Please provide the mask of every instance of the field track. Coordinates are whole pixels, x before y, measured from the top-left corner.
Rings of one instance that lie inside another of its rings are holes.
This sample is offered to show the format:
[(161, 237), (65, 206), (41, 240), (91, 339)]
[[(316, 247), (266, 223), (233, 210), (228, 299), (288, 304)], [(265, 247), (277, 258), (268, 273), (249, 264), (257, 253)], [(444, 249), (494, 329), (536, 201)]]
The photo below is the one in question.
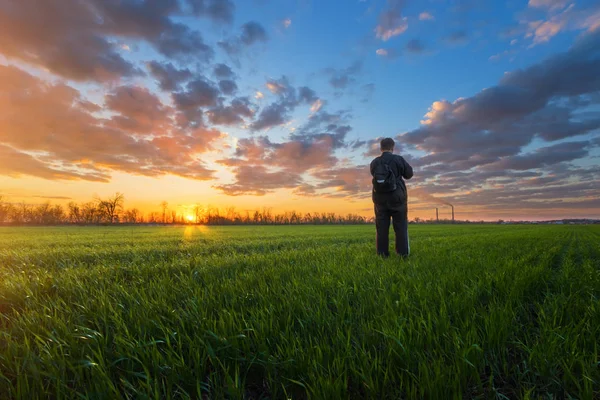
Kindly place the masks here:
[(112, 227), (0, 228), (0, 399), (79, 398), (328, 399), (431, 399), (600, 398), (600, 226), (591, 226), (420, 226), (410, 225), (411, 255), (407, 261), (394, 256), (385, 261), (374, 256), (374, 226), (191, 227)]

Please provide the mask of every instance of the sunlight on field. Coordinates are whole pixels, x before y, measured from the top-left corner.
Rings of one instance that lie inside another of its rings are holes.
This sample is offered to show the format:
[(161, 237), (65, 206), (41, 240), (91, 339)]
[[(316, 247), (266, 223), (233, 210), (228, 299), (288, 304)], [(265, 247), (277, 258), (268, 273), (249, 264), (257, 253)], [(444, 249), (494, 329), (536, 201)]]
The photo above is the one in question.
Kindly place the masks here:
[(412, 398), (536, 398), (550, 394), (558, 398), (593, 398), (600, 388), (599, 354), (600, 322), (600, 226), (411, 226), (411, 258), (382, 260), (374, 256), (374, 226), (198, 227), (0, 228), (0, 398), (221, 398)]
[[(194, 238), (195, 236), (202, 235), (209, 235), (210, 229), (209, 227), (202, 225), (191, 225), (184, 228), (183, 229), (183, 234), (184, 238), (188, 240)], [(174, 229), (182, 229), (178, 227)]]

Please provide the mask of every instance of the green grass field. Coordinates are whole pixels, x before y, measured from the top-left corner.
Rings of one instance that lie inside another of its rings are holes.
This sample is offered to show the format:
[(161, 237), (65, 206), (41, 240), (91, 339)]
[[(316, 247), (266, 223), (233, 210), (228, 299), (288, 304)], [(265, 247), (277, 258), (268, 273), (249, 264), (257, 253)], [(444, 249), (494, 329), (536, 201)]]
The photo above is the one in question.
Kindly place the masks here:
[(431, 399), (600, 398), (600, 226), (410, 226), (412, 256), (406, 261), (394, 256), (385, 261), (374, 257), (374, 226), (178, 227), (0, 228), (0, 398), (93, 398), (320, 399)]

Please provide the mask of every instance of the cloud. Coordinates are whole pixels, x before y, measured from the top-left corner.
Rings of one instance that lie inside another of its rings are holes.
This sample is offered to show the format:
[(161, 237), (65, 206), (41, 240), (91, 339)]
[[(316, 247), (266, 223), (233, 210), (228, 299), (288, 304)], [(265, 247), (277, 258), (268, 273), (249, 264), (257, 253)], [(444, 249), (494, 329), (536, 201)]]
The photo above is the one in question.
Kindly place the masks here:
[(278, 80), (270, 79), (267, 81), (266, 86), (271, 93), (278, 94), (284, 93), (290, 89), (290, 86), (287, 78), (285, 76)]
[(507, 169), (520, 171), (534, 169), (553, 165), (567, 161), (571, 161), (585, 157), (589, 154), (588, 148), (591, 144), (586, 141), (580, 141), (578, 142), (565, 142), (540, 148), (530, 153), (523, 154), (503, 158), (496, 162), (485, 166), (484, 170), (496, 170)]
[(317, 194), (316, 189), (313, 185), (307, 183), (304, 183), (297, 185), (292, 192), (294, 194), (300, 196), (314, 196)]
[(277, 126), (282, 125), (287, 122), (289, 118), (288, 113), (288, 108), (284, 105), (280, 103), (272, 103), (261, 111), (258, 116), (257, 120), (251, 124), (250, 128), (254, 131), (258, 131), (268, 129)]
[(198, 77), (186, 84), (186, 90), (181, 92), (173, 93), (172, 98), (177, 108), (185, 115), (187, 122), (195, 126), (202, 126), (202, 107), (216, 106), (219, 99), (219, 90), (213, 84), (202, 77)]
[(72, 198), (71, 197), (63, 196), (47, 196), (37, 195), (33, 195), (31, 196), (27, 196), (25, 197), (37, 198), (55, 200), (72, 200)]
[(494, 185), (483, 190), (476, 190), (463, 194), (456, 194), (453, 198), (454, 204), (460, 204), (464, 207), (480, 207), (484, 205), (488, 213), (495, 210), (518, 209), (527, 214), (534, 215), (545, 210), (562, 210), (569, 209), (569, 214), (578, 209), (591, 209), (600, 207), (600, 197), (595, 182), (600, 176), (600, 171), (597, 167), (585, 168), (577, 168), (564, 163), (558, 165), (556, 171), (550, 171), (545, 175), (541, 175), (532, 178), (511, 176), (493, 179)]
[(238, 63), (240, 62), (235, 61), (234, 55), (235, 56), (241, 52), (242, 48), (241, 44), (240, 44), (239, 40), (235, 39), (236, 38), (231, 39), (231, 38), (226, 40), (220, 41), (217, 44), (224, 52), (231, 56), (234, 60), (234, 62)]
[(219, 81), (219, 88), (223, 94), (230, 95), (234, 94), (237, 90), (238, 89), (237, 84), (232, 80), (227, 79)]
[(155, 45), (160, 53), (169, 58), (176, 59), (184, 59), (197, 61), (208, 62), (214, 57), (214, 50), (204, 42), (202, 35), (198, 32), (191, 29), (187, 26), (183, 24), (171, 24), (161, 32), (155, 40)]
[[(307, 87), (301, 87), (297, 89), (292, 86), (286, 76), (283, 76), (279, 79), (269, 79), (266, 84), (267, 88), (278, 97), (277, 101), (272, 103), (261, 110), (256, 120), (250, 126), (250, 130), (257, 131), (268, 129), (285, 124), (290, 119), (290, 115), (300, 104), (313, 105), (318, 99), (316, 93), (311, 89)], [(256, 98), (263, 98), (261, 96)]]
[(254, 116), (254, 111), (248, 98), (235, 98), (229, 106), (220, 106), (213, 108), (206, 113), (211, 123), (217, 125), (233, 125), (245, 122), (244, 118), (250, 118)]
[[(63, 83), (49, 83), (11, 66), (0, 66), (0, 85), (3, 89), (3, 94), (0, 98), (0, 107), (10, 118), (0, 118), (0, 141), (3, 147), (0, 173), (7, 175), (29, 175), (49, 179), (74, 179), (96, 181), (109, 181), (111, 172), (115, 171), (148, 176), (158, 176), (169, 174), (200, 180), (211, 179), (213, 173), (197, 156), (213, 148), (212, 144), (222, 137), (222, 133), (212, 129), (182, 129), (174, 122), (175, 110), (161, 103), (159, 99), (145, 88), (134, 86), (121, 86), (108, 93), (102, 105), (92, 103), (84, 99), (79, 91)], [(95, 116), (96, 112), (103, 109), (112, 116)]]
[(242, 26), (241, 42), (248, 46), (249, 46), (257, 42), (265, 42), (269, 39), (265, 29), (258, 23), (253, 21), (247, 23)]
[(76, 170), (69, 170), (63, 165), (58, 165), (54, 168), (52, 165), (39, 160), (33, 156), (16, 150), (8, 146), (0, 144), (0, 174), (13, 177), (32, 176), (52, 180), (81, 180), (101, 182), (108, 182), (110, 177), (109, 175), (93, 171), (80, 172)]
[(505, 39), (520, 35), (524, 35), (527, 31), (527, 27), (523, 20), (520, 23), (510, 24), (501, 29), (499, 33), (499, 37)]
[(234, 3), (230, 0), (191, 0), (190, 4), (195, 15), (205, 15), (218, 22), (219, 21), (229, 23), (233, 22), (233, 16), (235, 9)]
[(536, 21), (529, 23), (529, 27), (531, 31), (528, 35), (533, 37), (533, 43), (536, 44), (547, 42), (554, 36), (560, 32), (564, 28), (566, 24), (566, 20), (560, 18), (556, 18), (549, 21)]
[(453, 32), (452, 32), (445, 37), (445, 41), (446, 41), (451, 44), (461, 44), (465, 43), (468, 39), (468, 36), (465, 30), (458, 30)]
[(310, 104), (320, 100), (317, 96), (315, 91), (305, 86), (298, 88), (298, 101), (299, 103)]
[(489, 61), (493, 61), (494, 62), (498, 61), (504, 57), (514, 54), (514, 50), (512, 51), (506, 50), (504, 51), (496, 54), (489, 57)]
[(430, 21), (435, 20), (435, 17), (431, 14), (428, 12), (423, 12), (419, 14), (419, 20), (424, 21)]
[(400, 21), (396, 23), (394, 28), (384, 29), (381, 25), (377, 27), (376, 32), (376, 36), (382, 40), (387, 41), (393, 37), (403, 34), (408, 28), (407, 17), (403, 17)]
[(365, 143), (367, 148), (367, 149), (363, 154), (364, 157), (368, 158), (372, 158), (377, 157), (381, 155), (380, 142), (383, 138), (384, 137), (377, 137), (377, 138), (369, 140)]
[(219, 63), (221, 64), (217, 64), (214, 68), (214, 74), (217, 78), (224, 79), (233, 78), (234, 74), (231, 68), (225, 64)]
[(304, 184), (303, 173), (320, 168), (331, 168), (338, 160), (331, 155), (333, 148), (333, 142), (330, 137), (310, 138), (303, 138), (306, 140), (294, 140), (278, 143), (271, 142), (266, 136), (239, 140), (234, 158), (219, 160), (220, 164), (232, 167), (235, 178), (233, 183), (214, 186), (227, 195), (263, 195), (278, 189), (290, 189), (298, 187)]
[(270, 164), (299, 172), (304, 172), (313, 169), (333, 166), (338, 160), (331, 154), (334, 146), (334, 140), (330, 135), (325, 135), (320, 137), (305, 138), (305, 140), (293, 140), (286, 142), (272, 145), (274, 149), (267, 160)]
[[(452, 172), (438, 176), (436, 180), (425, 185), (415, 187), (415, 182), (411, 185), (410, 194), (411, 198), (418, 197), (419, 203), (440, 204), (449, 201), (456, 206), (460, 214), (472, 212), (479, 213), (483, 211), (487, 214), (501, 212), (514, 212), (515, 208), (532, 216), (544, 209), (552, 210), (579, 209), (600, 204), (600, 198), (594, 187), (594, 180), (600, 176), (600, 168), (576, 168), (564, 162), (547, 168), (545, 172), (523, 171), (486, 171)], [(447, 192), (455, 190), (450, 196)], [(432, 198), (431, 193), (437, 194)]]
[(502, 86), (520, 87), (546, 99), (555, 96), (564, 96), (571, 97), (584, 94), (591, 94), (600, 90), (600, 76), (597, 72), (600, 65), (600, 57), (595, 50), (600, 43), (600, 31), (585, 35), (575, 42), (569, 51), (554, 56), (541, 63), (532, 66), (524, 70), (517, 70), (505, 75), (500, 82)]
[(174, 91), (179, 90), (181, 84), (191, 79), (193, 76), (192, 72), (188, 69), (178, 69), (171, 63), (162, 63), (155, 61), (147, 62), (147, 66), (151, 74), (159, 83), (160, 88), (165, 91)]
[(170, 115), (172, 111), (161, 102), (156, 95), (152, 94), (148, 89), (134, 86), (122, 86), (105, 96), (105, 107), (116, 114), (106, 125), (134, 135), (144, 135), (156, 132), (163, 132), (169, 129), (171, 124)]
[[(429, 193), (478, 192), (473, 198), (479, 201), (495, 201), (493, 197), (503, 192), (507, 200), (501, 202), (504, 207), (512, 207), (508, 188), (515, 193), (528, 177), (519, 177), (518, 171), (551, 181), (558, 186), (597, 178), (599, 172), (568, 164), (588, 156), (593, 144), (588, 135), (600, 132), (600, 117), (590, 110), (596, 106), (600, 90), (600, 54), (596, 50), (600, 44), (600, 31), (584, 35), (566, 52), (558, 54), (528, 68), (504, 74), (497, 85), (485, 89), (471, 97), (460, 98), (452, 102), (444, 100), (434, 102), (419, 128), (399, 135), (397, 140), (403, 144), (415, 146), (426, 155), (411, 159), (411, 163), (418, 167), (421, 187), (426, 187)], [(535, 140), (546, 144), (533, 151), (524, 151)], [(536, 190), (549, 198), (558, 192), (540, 188)], [(568, 174), (555, 174), (554, 169), (562, 165)], [(459, 200), (465, 204), (475, 204), (463, 195)], [(544, 180), (528, 181), (527, 185), (541, 185)], [(582, 194), (590, 195), (588, 183)], [(570, 197), (571, 193), (564, 191), (561, 197)], [(571, 138), (578, 140), (564, 141)]]
[(600, 4), (591, 5), (591, 6), (578, 7), (573, 3), (564, 8), (567, 3), (561, 1), (539, 0), (534, 2), (529, 1), (530, 7), (540, 8), (546, 10), (546, 19), (525, 19), (521, 21), (521, 25), (524, 26), (525, 38), (532, 38), (532, 46), (548, 42), (555, 36), (564, 31), (578, 31), (583, 30), (588, 32), (592, 32), (600, 27)]
[(528, 6), (534, 8), (546, 8), (551, 10), (563, 8), (568, 4), (568, 0), (529, 0)]
[(320, 170), (313, 175), (319, 181), (312, 186), (316, 191), (311, 192), (305, 188), (302, 194), (307, 195), (317, 195), (325, 197), (350, 197), (360, 199), (364, 199), (371, 196), (372, 188), (371, 178), (368, 165), (358, 165), (360, 166), (338, 167)]
[(294, 188), (300, 185), (302, 181), (301, 177), (297, 174), (290, 174), (286, 172), (270, 172), (267, 167), (261, 166), (241, 166), (236, 167), (235, 172), (237, 183), (218, 185), (212, 186), (229, 196), (249, 195), (262, 196), (275, 190), (285, 188)]
[(385, 59), (392, 60), (396, 59), (397, 58), (401, 55), (401, 51), (397, 49), (393, 48), (381, 48), (376, 50), (376, 55)]
[(425, 50), (425, 46), (421, 40), (417, 39), (412, 39), (406, 43), (406, 51), (413, 54), (420, 54), (424, 52)]
[(317, 99), (311, 106), (310, 111), (313, 113), (317, 112), (322, 108), (323, 104), (323, 102), (319, 99)]
[(259, 23), (254, 21), (250, 21), (241, 26), (241, 35), (218, 42), (218, 46), (222, 48), (225, 52), (231, 56), (235, 56), (242, 52), (243, 49), (251, 46), (259, 42), (267, 42), (269, 38), (267, 33), (263, 26)]
[(214, 55), (211, 47), (205, 44), (200, 33), (174, 21), (174, 17), (184, 14), (186, 9), (193, 8), (195, 15), (207, 17), (217, 22), (230, 21), (233, 4), (228, 1), (202, 1), (196, 0), (170, 1), (116, 1), (94, 0), (67, 2), (60, 0), (48, 0), (40, 2), (33, 0), (22, 0), (0, 8), (0, 49), (5, 56), (48, 70), (55, 74), (77, 81), (93, 80), (101, 82), (139, 75), (144, 73), (119, 54), (119, 46), (112, 44), (112, 38), (139, 40), (145, 41), (165, 56), (172, 58), (190, 58), (207, 62)]
[(330, 76), (329, 82), (331, 86), (337, 89), (345, 89), (356, 82), (357, 82), (357, 76), (362, 70), (363, 65), (361, 61), (356, 61), (347, 68), (341, 69), (327, 68), (325, 71), (326, 74)]
[(282, 25), (287, 29), (288, 28), (292, 25), (292, 20), (289, 18), (287, 18), (282, 21)]
[(375, 29), (376, 37), (384, 41), (386, 41), (405, 32), (408, 28), (407, 17), (402, 17), (401, 13), (404, 3), (402, 0), (388, 0), (388, 7), (379, 15), (378, 24)]
[[(314, 112), (306, 122), (281, 142), (274, 142), (265, 135), (238, 140), (234, 157), (220, 160), (219, 163), (231, 168), (234, 175), (234, 182), (216, 186), (216, 188), (229, 195), (240, 195), (247, 194), (262, 195), (278, 189), (295, 189), (294, 193), (305, 195), (318, 192), (323, 194), (323, 190), (344, 187), (336, 192), (338, 196), (350, 190), (352, 178), (350, 169), (337, 177), (332, 171), (339, 162), (338, 158), (334, 155), (335, 151), (357, 145), (345, 141), (346, 137), (352, 128), (348, 125), (349, 113), (342, 111), (332, 113), (326, 112), (324, 102), (320, 109)], [(286, 111), (276, 110), (273, 125), (282, 124), (285, 118), (280, 118)], [(306, 91), (305, 95), (297, 98), (300, 103), (314, 99), (315, 95), (308, 95), (310, 91)], [(323, 180), (330, 180), (331, 186), (321, 182), (320, 186), (313, 188), (312, 185)], [(255, 168), (258, 172), (256, 177), (248, 177)], [(285, 91), (289, 97), (290, 90), (289, 85)], [(271, 110), (273, 103), (264, 110)], [(283, 102), (275, 103), (283, 108)], [(346, 180), (344, 184), (339, 183), (341, 179)], [(323, 171), (330, 171), (327, 177)], [(257, 121), (268, 120), (260, 117)], [(279, 79), (279, 83), (285, 80)]]
[(349, 113), (342, 111), (331, 113), (321, 107), (318, 111), (309, 116), (308, 120), (295, 131), (291, 136), (292, 139), (304, 142), (308, 142), (316, 138), (322, 139), (329, 136), (331, 143), (334, 149), (338, 149), (346, 146), (345, 137), (352, 129), (349, 123), (351, 117)]

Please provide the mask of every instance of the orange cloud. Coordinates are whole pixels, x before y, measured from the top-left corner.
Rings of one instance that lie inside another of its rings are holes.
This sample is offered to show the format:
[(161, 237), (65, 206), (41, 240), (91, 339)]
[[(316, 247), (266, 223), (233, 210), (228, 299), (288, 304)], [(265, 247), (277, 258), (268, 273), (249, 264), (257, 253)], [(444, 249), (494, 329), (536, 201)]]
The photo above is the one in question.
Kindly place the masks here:
[[(177, 124), (174, 110), (163, 105), (158, 98), (143, 88), (133, 87), (121, 87), (106, 96), (104, 107), (91, 103), (83, 98), (77, 90), (63, 83), (48, 83), (13, 66), (0, 66), (0, 85), (4, 88), (0, 100), (0, 108), (7, 117), (0, 118), (0, 142), (6, 146), (3, 151), (6, 155), (23, 160), (27, 168), (22, 168), (17, 172), (50, 179), (71, 179), (108, 180), (111, 171), (120, 171), (143, 175), (154, 176), (173, 174), (196, 179), (211, 179), (213, 171), (207, 168), (195, 155), (211, 149), (213, 143), (224, 136), (218, 130), (205, 128), (183, 129)], [(109, 118), (99, 117), (93, 114), (101, 109), (117, 114)], [(14, 174), (16, 169), (3, 163), (0, 173)]]
[(419, 14), (419, 20), (423, 21), (434, 20), (435, 18), (431, 13), (427, 12), (423, 12)]

